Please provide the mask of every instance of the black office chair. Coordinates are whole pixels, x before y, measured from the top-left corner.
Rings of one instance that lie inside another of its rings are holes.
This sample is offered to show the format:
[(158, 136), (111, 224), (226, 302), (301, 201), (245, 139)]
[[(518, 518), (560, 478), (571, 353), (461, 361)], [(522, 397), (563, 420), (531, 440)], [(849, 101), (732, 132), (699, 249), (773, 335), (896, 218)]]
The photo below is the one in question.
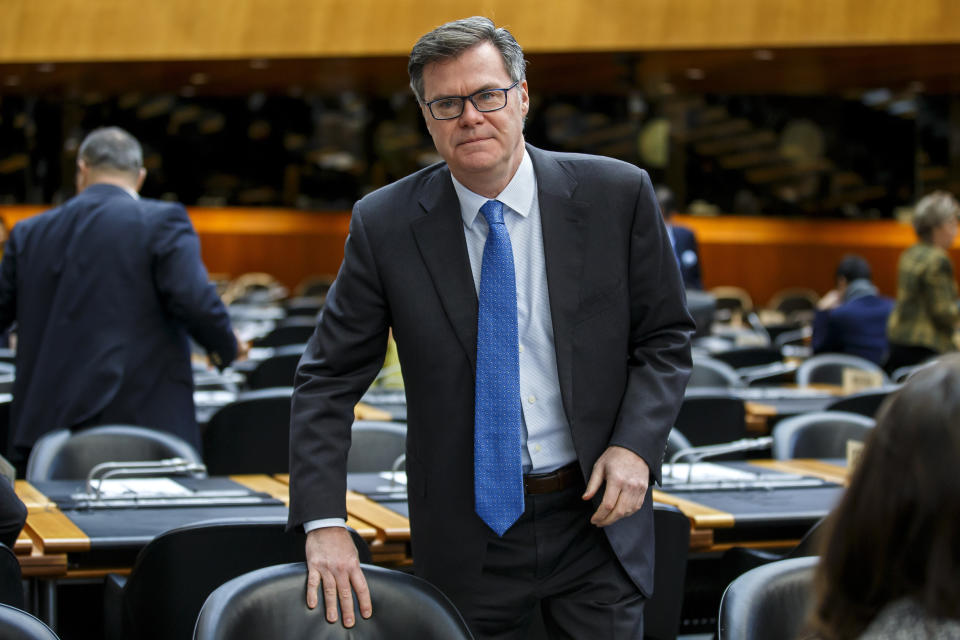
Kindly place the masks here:
[(24, 593), (20, 563), (13, 550), (0, 542), (0, 603), (21, 609), (25, 609)]
[(99, 463), (107, 462), (148, 461), (175, 458), (181, 458), (189, 462), (201, 463), (200, 454), (187, 442), (175, 435), (149, 428), (129, 425), (103, 425), (72, 432), (65, 429), (53, 431), (41, 437), (34, 445), (27, 462), (26, 479), (30, 482), (66, 479), (85, 479), (90, 470)]
[(817, 411), (785, 418), (773, 427), (773, 458), (782, 460), (797, 458), (846, 458), (847, 440), (864, 441), (875, 424), (873, 419), (856, 413), (833, 411)]
[(276, 387), (288, 387), (293, 386), (297, 366), (306, 347), (306, 344), (293, 344), (276, 348), (273, 355), (259, 362), (246, 376), (246, 384), (251, 389), (260, 389)]
[(823, 353), (814, 356), (803, 362), (795, 373), (798, 386), (807, 386), (815, 383), (839, 385), (843, 383), (843, 373), (845, 369), (853, 369), (880, 374), (883, 384), (888, 384), (890, 381), (886, 374), (880, 366), (871, 361), (861, 357), (847, 354), (829, 353)]
[(316, 322), (316, 317), (323, 306), (325, 298), (322, 296), (302, 296), (288, 299), (283, 305), (289, 319), (305, 317), (315, 324)]
[(734, 368), (724, 362), (711, 357), (698, 357), (693, 357), (691, 377), (688, 382), (688, 388), (693, 387), (741, 387), (745, 384)]
[[(249, 571), (273, 565), (304, 561), (305, 536), (299, 528), (289, 533), (285, 531), (285, 522), (277, 520), (255, 522), (233, 520), (201, 522), (168, 531), (156, 537), (141, 550), (129, 577), (109, 573), (106, 580), (104, 598), (104, 618), (108, 638), (130, 640), (176, 640), (190, 638), (198, 615), (207, 597), (222, 584)], [(351, 529), (352, 536), (362, 560), (369, 562), (370, 554), (367, 544)]]
[(655, 550), (654, 579), (654, 592), (644, 609), (644, 638), (651, 640), (675, 640), (679, 630), (684, 592), (684, 582), (689, 548), (690, 520), (675, 507), (656, 504), (654, 509)]
[(774, 638), (795, 638), (803, 628), (809, 606), (813, 573), (819, 559), (815, 557), (802, 557), (775, 562), (750, 570), (732, 582), (722, 596), (719, 615), (718, 632), (719, 640), (766, 640)]
[(306, 343), (314, 333), (316, 322), (315, 317), (309, 317), (302, 315), (287, 318), (280, 322), (267, 334), (252, 341), (252, 347), (279, 347)]
[(693, 446), (685, 436), (677, 428), (672, 428), (669, 433), (665, 449), (664, 458), (665, 461), (669, 461), (674, 454), (682, 450), (688, 449)]
[(859, 414), (868, 417), (873, 418), (882, 403), (896, 389), (891, 387), (883, 387), (885, 388), (872, 389), (859, 392), (841, 397), (824, 407), (826, 411), (841, 411)]
[(45, 624), (32, 615), (18, 608), (0, 603), (0, 637), (4, 640), (59, 640), (59, 636)]
[(194, 640), (258, 640), (264, 638), (313, 638), (317, 640), (339, 639), (444, 640), (472, 640), (472, 636), (463, 618), (444, 594), (427, 582), (410, 574), (369, 565), (362, 567), (374, 601), (375, 614), (367, 620), (357, 615), (354, 627), (346, 630), (341, 624), (331, 624), (326, 621), (323, 605), (308, 610), (304, 600), (306, 569), (304, 564), (298, 563), (260, 569), (233, 579), (213, 592), (204, 604), (197, 621)]
[(259, 473), (270, 474), (287, 473), (289, 469), (289, 431), (291, 404), (293, 388), (288, 386), (243, 392), (232, 402), (218, 409), (210, 418), (201, 434), (204, 461), (210, 475), (221, 475)]
[(347, 466), (348, 472), (375, 472), (392, 470), (401, 463), (406, 449), (406, 426), (400, 423), (356, 420), (351, 428), (351, 446), (348, 453)]
[[(747, 437), (745, 417), (745, 408), (743, 400), (731, 394), (713, 390), (691, 388), (686, 391), (674, 427), (678, 430), (695, 446), (699, 446), (729, 442)], [(732, 459), (727, 456), (722, 459)]]
[(819, 555), (820, 545), (826, 519), (822, 517), (807, 531), (796, 545), (785, 553), (747, 547), (735, 546), (723, 552), (716, 568), (717, 575), (723, 576), (726, 586), (735, 579), (748, 571), (763, 565), (782, 560), (787, 559)]
[(729, 350), (712, 353), (711, 357), (727, 364), (735, 369), (764, 365), (782, 361), (782, 355), (780, 349), (774, 346), (745, 346), (741, 347), (735, 347)]

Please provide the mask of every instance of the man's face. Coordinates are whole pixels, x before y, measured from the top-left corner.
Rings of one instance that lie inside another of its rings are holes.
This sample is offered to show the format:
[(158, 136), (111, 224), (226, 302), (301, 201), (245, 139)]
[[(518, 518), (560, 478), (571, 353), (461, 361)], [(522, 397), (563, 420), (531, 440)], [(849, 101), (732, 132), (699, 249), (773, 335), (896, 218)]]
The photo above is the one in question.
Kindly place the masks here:
[[(426, 105), (422, 107), (424, 118), (437, 150), (447, 163), (456, 178), (474, 191), (492, 197), (505, 187), (515, 172), (523, 157), (523, 121), (529, 107), (526, 80), (508, 92), (506, 108), (491, 112), (479, 112), (469, 100), (465, 101), (464, 109), (460, 117), (442, 121), (434, 119)], [(423, 72), (425, 102), (448, 96), (467, 96), (484, 89), (508, 88), (513, 82), (506, 70), (501, 54), (491, 43), (484, 42), (467, 50), (452, 60), (428, 64)], [(478, 188), (496, 186), (496, 193), (482, 193)]]

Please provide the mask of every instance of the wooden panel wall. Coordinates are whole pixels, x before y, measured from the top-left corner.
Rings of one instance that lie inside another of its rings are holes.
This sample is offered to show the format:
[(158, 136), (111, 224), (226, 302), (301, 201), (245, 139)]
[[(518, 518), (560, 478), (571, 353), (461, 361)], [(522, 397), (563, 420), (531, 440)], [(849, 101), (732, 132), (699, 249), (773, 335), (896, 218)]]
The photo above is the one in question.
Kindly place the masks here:
[(269, 0), (149, 0), (1, 0), (0, 5), (0, 62), (196, 59), (221, 58), (386, 55), (406, 55), (417, 37), (440, 23), (479, 13), (509, 27), (529, 52), (629, 50), (960, 42), (960, 4), (954, 0), (916, 0), (909, 2), (866, 0), (555, 0), (549, 3), (508, 0)]
[[(916, 240), (911, 226), (890, 220), (863, 221), (795, 220), (732, 216), (698, 217), (677, 215), (674, 221), (696, 230), (700, 248), (705, 288), (731, 284), (748, 290), (756, 305), (764, 306), (775, 293), (787, 287), (808, 287), (822, 294), (833, 287), (835, 266), (846, 253), (858, 253), (871, 263), (876, 284), (885, 295), (896, 295), (896, 266), (899, 254)], [(201, 240), (204, 261), (210, 272), (234, 277), (247, 272), (269, 272), (291, 289), (309, 275), (337, 273), (349, 225), (349, 212), (306, 212), (277, 209), (207, 208), (192, 207), (188, 209)], [(9, 226), (43, 209), (32, 206), (0, 206), (0, 215)], [(952, 251), (955, 264), (960, 265), (960, 248)]]
[[(796, 220), (734, 216), (702, 217), (676, 215), (674, 221), (695, 230), (699, 242), (705, 289), (725, 285), (740, 286), (748, 291), (757, 306), (764, 306), (776, 292), (789, 287), (812, 288), (822, 295), (834, 286), (834, 274), (837, 263), (848, 253), (857, 253), (871, 264), (874, 280), (881, 292), (892, 297), (896, 294), (897, 262), (901, 252), (917, 240), (912, 226), (891, 220), (852, 221), (834, 220)], [(960, 248), (951, 251), (955, 265), (960, 264)]]

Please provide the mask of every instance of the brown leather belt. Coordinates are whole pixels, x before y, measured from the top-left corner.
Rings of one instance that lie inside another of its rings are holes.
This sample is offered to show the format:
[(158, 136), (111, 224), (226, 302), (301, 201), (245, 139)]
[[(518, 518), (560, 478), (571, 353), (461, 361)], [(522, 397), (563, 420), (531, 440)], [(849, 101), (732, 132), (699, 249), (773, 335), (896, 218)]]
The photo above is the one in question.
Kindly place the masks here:
[(523, 477), (525, 493), (529, 495), (551, 493), (570, 487), (579, 482), (584, 482), (578, 463), (574, 461), (565, 466), (550, 472), (538, 474), (528, 474)]

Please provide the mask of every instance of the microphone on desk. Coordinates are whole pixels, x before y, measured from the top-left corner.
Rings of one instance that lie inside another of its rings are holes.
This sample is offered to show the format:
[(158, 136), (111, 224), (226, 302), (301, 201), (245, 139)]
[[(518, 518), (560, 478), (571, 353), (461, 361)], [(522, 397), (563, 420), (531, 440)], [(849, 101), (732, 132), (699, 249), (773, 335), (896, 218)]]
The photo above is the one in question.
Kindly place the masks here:
[(684, 448), (673, 454), (668, 462), (671, 466), (682, 459), (689, 458), (689, 464), (686, 482), (690, 482), (692, 477), (692, 467), (696, 463), (706, 459), (728, 454), (756, 450), (771, 449), (774, 439), (770, 436), (755, 438), (746, 438), (726, 443)]
[(180, 458), (172, 458), (163, 460), (143, 461), (106, 462), (95, 465), (89, 473), (86, 479), (86, 494), (100, 500), (102, 481), (112, 477), (122, 476), (127, 477), (150, 477), (185, 474), (206, 474), (206, 469), (205, 465)]

